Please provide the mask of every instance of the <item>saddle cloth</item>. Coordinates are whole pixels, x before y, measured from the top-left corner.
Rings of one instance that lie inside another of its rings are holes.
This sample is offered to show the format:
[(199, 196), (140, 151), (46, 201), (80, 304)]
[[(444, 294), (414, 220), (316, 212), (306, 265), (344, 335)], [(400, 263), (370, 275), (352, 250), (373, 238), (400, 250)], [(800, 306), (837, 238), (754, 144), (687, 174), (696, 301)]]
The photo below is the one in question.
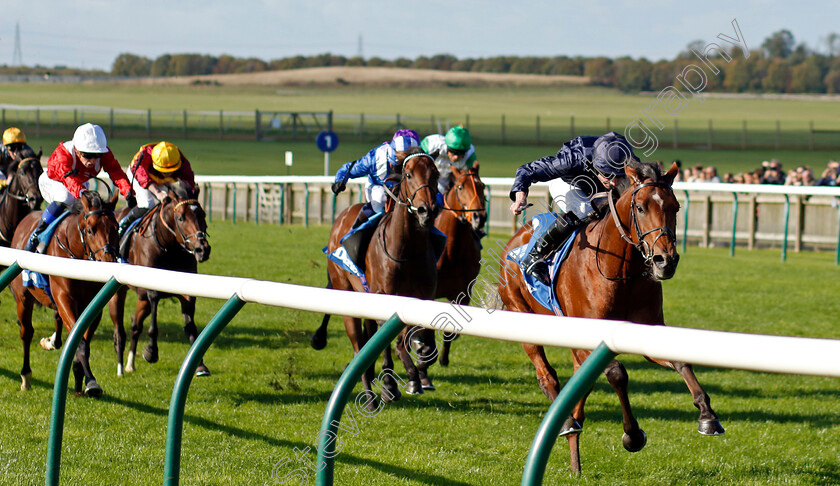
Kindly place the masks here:
[[(533, 277), (522, 272), (527, 289), (537, 302), (547, 310), (559, 316), (564, 315), (555, 292), (557, 276), (561, 265), (570, 252), (572, 243), (579, 232), (581, 228), (576, 228), (556, 252), (546, 260), (549, 268), (552, 285), (548, 287)], [(522, 267), (522, 261), (559, 216), (555, 213), (545, 213), (535, 216), (532, 220), (534, 231), (529, 242), (508, 252), (507, 259)]]

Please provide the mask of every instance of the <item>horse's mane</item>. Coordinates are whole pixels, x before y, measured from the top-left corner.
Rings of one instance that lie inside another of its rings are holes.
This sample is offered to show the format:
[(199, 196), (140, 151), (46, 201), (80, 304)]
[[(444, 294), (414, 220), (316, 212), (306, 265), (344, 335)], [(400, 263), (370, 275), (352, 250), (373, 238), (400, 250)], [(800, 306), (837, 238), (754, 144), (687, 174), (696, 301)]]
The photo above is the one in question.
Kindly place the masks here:
[(172, 184), (167, 184), (167, 187), (180, 199), (188, 199), (192, 198), (192, 196), (186, 185), (180, 182)]
[(71, 214), (80, 214), (83, 209), (81, 197), (83, 197), (87, 200), (90, 210), (95, 210), (104, 209), (104, 202), (100, 194), (95, 191), (88, 190), (81, 193), (80, 198), (76, 199), (70, 208)]
[(29, 146), (25, 145), (21, 150), (17, 152), (18, 156), (18, 160), (23, 160), (29, 158), (39, 158), (38, 154)]

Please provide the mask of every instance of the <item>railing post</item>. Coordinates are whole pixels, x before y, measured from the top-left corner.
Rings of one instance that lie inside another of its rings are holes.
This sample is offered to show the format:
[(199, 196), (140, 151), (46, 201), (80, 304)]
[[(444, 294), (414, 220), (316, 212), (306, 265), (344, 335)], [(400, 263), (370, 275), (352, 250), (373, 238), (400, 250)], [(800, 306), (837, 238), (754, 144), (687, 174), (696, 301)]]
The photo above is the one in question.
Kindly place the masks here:
[(178, 484), (180, 473), (180, 459), (182, 439), (184, 409), (188, 390), (195, 372), (205, 353), (215, 339), (226, 326), (246, 303), (236, 295), (233, 295), (222, 307), (200, 333), (187, 354), (176, 379), (169, 408), (165, 455), (165, 469), (164, 484), (169, 486)]
[(334, 476), (335, 440), (342, 413), (355, 385), (363, 374), (392, 341), (396, 338), (405, 326), (396, 313), (382, 326), (356, 355), (344, 371), (338, 381), (328, 402), (320, 430), (318, 444), (316, 486), (329, 486), (333, 484)]
[(224, 119), (223, 110), (219, 110), (219, 139), (222, 140), (224, 135)]
[(593, 385), (599, 376), (616, 356), (606, 345), (602, 342), (590, 355), (562, 389), (549, 408), (536, 434), (527, 458), (521, 484), (525, 486), (541, 485), (545, 469), (552, 448), (555, 443), (562, 424), (569, 415), (574, 407)]
[(232, 223), (236, 225), (237, 213), (237, 185), (235, 182), (231, 184), (233, 189), (232, 192)]
[[(0, 291), (6, 288), (17, 275), (21, 273), (22, 269), (18, 263), (14, 261), (14, 263), (4, 270), (2, 274), (0, 274)], [(837, 247), (840, 248), (840, 246)]]
[(730, 256), (734, 257), (735, 250), (736, 236), (737, 219), (738, 211), (738, 198), (737, 193), (733, 193), (733, 215), (732, 232), (730, 250)]
[(46, 470), (46, 485), (59, 485), (60, 460), (68, 382), (71, 366), (79, 343), (95, 318), (101, 315), (104, 306), (122, 285), (113, 276), (100, 290), (82, 313), (72, 329), (62, 349), (57, 368), (54, 386), (52, 408), (50, 424)]
[(684, 232), (682, 244), (682, 252), (685, 253), (687, 249), (687, 243), (689, 227), (689, 211), (690, 203), (689, 192), (688, 190), (684, 190), (686, 200), (684, 207)]
[(788, 230), (790, 211), (790, 199), (788, 194), (784, 194), (785, 198), (785, 209), (784, 228), (783, 233), (782, 252), (781, 257), (782, 263), (786, 261)]
[[(838, 204), (838, 237), (836, 250), (835, 255), (835, 265), (840, 265), (840, 204)], [(839, 198), (838, 203), (840, 203), (840, 199)]]
[(304, 224), (308, 229), (309, 223), (309, 211), (310, 193), (308, 183), (304, 183)]

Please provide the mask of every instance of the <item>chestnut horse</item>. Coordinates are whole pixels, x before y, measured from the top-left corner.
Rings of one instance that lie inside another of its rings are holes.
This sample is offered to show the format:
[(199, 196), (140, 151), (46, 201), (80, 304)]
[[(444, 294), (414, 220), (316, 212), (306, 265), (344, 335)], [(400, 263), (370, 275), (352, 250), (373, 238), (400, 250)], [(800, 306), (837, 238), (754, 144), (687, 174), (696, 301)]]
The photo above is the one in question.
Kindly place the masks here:
[[(128, 249), (127, 263), (183, 272), (197, 273), (197, 264), (209, 258), (211, 248), (207, 240), (205, 213), (194, 194), (190, 194), (183, 186), (169, 187), (169, 196), (149, 212), (138, 224), (139, 229), (128, 236), (130, 240)], [(174, 297), (180, 301), (184, 324), (184, 331), (191, 346), (199, 334), (194, 319), (196, 297), (186, 295), (175, 295), (153, 290), (131, 287), (137, 294), (138, 300), (135, 312), (131, 320), (131, 341), (125, 371), (134, 372), (136, 349), (145, 318), (150, 316), (149, 341), (143, 352), (144, 359), (150, 363), (158, 362), (158, 328), (157, 317), (158, 303), (161, 298)], [(117, 376), (123, 376), (123, 357), (126, 339), (123, 318), (127, 289), (124, 285), (109, 302), (109, 312), (115, 327), (114, 340), (118, 363)], [(207, 376), (211, 373), (202, 362), (197, 368), (196, 376)], [(117, 218), (124, 217), (131, 209), (124, 208), (117, 212)]]
[[(436, 257), (430, 239), (430, 230), (440, 209), (436, 202), (439, 173), (432, 158), (427, 154), (410, 149), (403, 164), (400, 181), (391, 194), (395, 202), (394, 209), (383, 216), (374, 233), (365, 255), (364, 265), (370, 293), (395, 295), (431, 299), (435, 297), (437, 280)], [(408, 381), (405, 391), (410, 394), (423, 394), (422, 378), (427, 384), (426, 370), (435, 359), (423, 360), (416, 367), (406, 346), (408, 326), (397, 338), (396, 351), (406, 370)], [(344, 320), (347, 333), (356, 354), (377, 330), (377, 322), (365, 319), (364, 333), (361, 319), (345, 316)], [(339, 247), (341, 238), (350, 230), (362, 205), (356, 204), (343, 211), (337, 218), (330, 235), (328, 249), (331, 253)], [(330, 259), (328, 266), (329, 285), (334, 289), (362, 292), (366, 291), (360, 279), (349, 274)], [(397, 401), (401, 395), (393, 376), (393, 364), (390, 345), (384, 354), (383, 371), (388, 370), (382, 384), (382, 401)], [(361, 377), (368, 396), (373, 396), (374, 365)], [(313, 336), (313, 346), (320, 350), (326, 343), (326, 322), (330, 316), (325, 316), (324, 322), (317, 332), (320, 348), (316, 344), (316, 336)], [(376, 405), (372, 399), (367, 406), (375, 411)], [(425, 343), (429, 341), (429, 333), (423, 333)]]
[[(487, 219), (485, 192), (485, 186), (479, 177), (479, 164), (475, 163), (471, 170), (461, 171), (452, 166), (452, 177), (454, 182), (444, 196), (445, 207), (436, 220), (435, 226), (447, 236), (445, 249), (437, 263), (438, 279), (436, 298), (444, 298), (451, 302), (465, 305), (469, 304), (470, 287), (480, 272), (481, 248), (478, 231), (482, 229)], [(445, 337), (439, 359), (442, 366), (448, 366), (451, 342), (457, 335)]]
[[(675, 163), (664, 176), (657, 165), (632, 162), (624, 169), (630, 186), (615, 203), (613, 193), (608, 194), (612, 215), (590, 223), (578, 233), (556, 279), (555, 291), (563, 312), (568, 316), (620, 320), (653, 325), (664, 325), (662, 288), (661, 281), (673, 277), (679, 260), (675, 239), (676, 217), (679, 207), (671, 186), (678, 169)], [(628, 375), (622, 363), (613, 360), (604, 372), (619, 398), (623, 414), (623, 446), (634, 453), (644, 447), (647, 438), (632, 413), (627, 394)], [(526, 288), (519, 266), (502, 256), (499, 289), (501, 299), (508, 309), (520, 312), (552, 314), (534, 300)], [(699, 433), (707, 435), (723, 434), (724, 430), (711, 406), (709, 397), (697, 380), (690, 364), (680, 362), (646, 358), (653, 362), (676, 370), (682, 376), (692, 395), (694, 405), (700, 410)], [(542, 346), (522, 344), (535, 367), (539, 384), (544, 394), (552, 401), (558, 396), (560, 386), (556, 372), (548, 362)], [(584, 420), (585, 395), (563, 426), (561, 435), (567, 435), (570, 447), (572, 471), (580, 472), (579, 437)], [(507, 245), (508, 251), (527, 243), (533, 231), (530, 223), (517, 232)], [(574, 371), (578, 369), (591, 351), (572, 349)]]
[[(44, 253), (52, 256), (110, 262), (117, 262), (117, 223), (113, 212), (119, 195), (116, 191), (107, 203), (94, 191), (84, 191), (72, 206), (71, 213), (59, 223)], [(36, 302), (56, 310), (58, 320), (69, 333), (82, 312), (102, 287), (102, 283), (47, 275), (51, 294), (35, 287), (24, 287), (21, 274), (10, 285), (17, 304), (17, 312), (23, 344), (22, 390), (31, 389), (30, 346), (34, 331), (32, 323), (32, 311)], [(101, 314), (95, 318), (80, 342), (73, 363), (73, 369), (76, 380), (75, 391), (93, 397), (101, 396), (103, 391), (96, 381), (89, 364), (90, 342), (99, 324)], [(30, 235), (40, 221), (40, 212), (33, 212), (26, 216), (15, 231), (12, 247), (20, 250), (25, 246)]]
[(26, 215), (39, 208), (43, 200), (38, 185), (38, 180), (43, 171), (40, 161), (40, 154), (33, 153), (13, 153), (22, 156), (21, 160), (15, 159), (9, 166), (7, 176), (11, 181), (0, 194), (0, 246), (10, 247), (16, 227)]

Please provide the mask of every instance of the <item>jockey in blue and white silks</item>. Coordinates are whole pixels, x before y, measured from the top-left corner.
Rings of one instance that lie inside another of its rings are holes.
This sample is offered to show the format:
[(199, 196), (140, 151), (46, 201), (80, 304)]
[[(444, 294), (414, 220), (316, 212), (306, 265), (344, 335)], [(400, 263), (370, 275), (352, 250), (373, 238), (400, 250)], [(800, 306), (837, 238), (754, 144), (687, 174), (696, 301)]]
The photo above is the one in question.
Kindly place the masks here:
[(345, 189), (347, 180), (367, 176), (368, 180), (365, 187), (366, 197), (374, 214), (383, 212), (387, 196), (384, 189), (385, 181), (390, 175), (398, 171), (398, 153), (403, 152), (412, 147), (418, 147), (420, 144), (418, 134), (412, 130), (398, 130), (391, 141), (385, 142), (371, 150), (358, 160), (346, 163), (340, 167), (335, 176), (335, 181), (332, 185), (333, 192), (337, 194)]

